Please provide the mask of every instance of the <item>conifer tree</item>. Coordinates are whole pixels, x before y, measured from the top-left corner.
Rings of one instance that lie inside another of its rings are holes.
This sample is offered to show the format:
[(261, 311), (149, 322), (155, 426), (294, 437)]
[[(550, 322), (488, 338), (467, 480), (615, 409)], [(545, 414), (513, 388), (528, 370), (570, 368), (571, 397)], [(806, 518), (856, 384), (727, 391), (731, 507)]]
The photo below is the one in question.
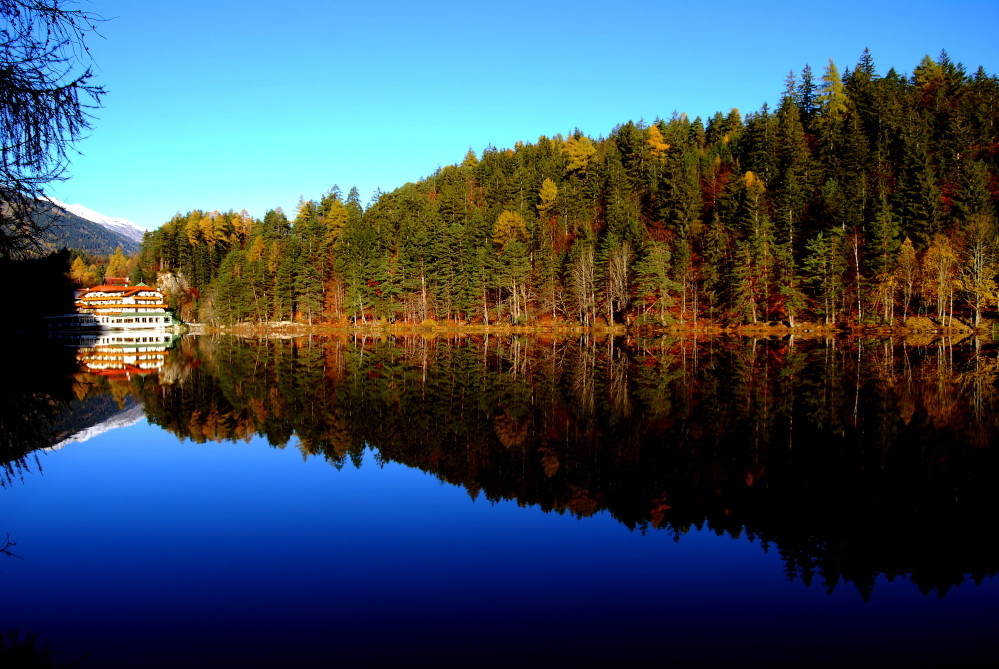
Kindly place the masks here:
[(668, 244), (661, 242), (649, 241), (643, 250), (642, 257), (636, 264), (637, 283), (638, 287), (635, 305), (639, 312), (641, 322), (653, 322), (664, 326), (670, 322), (670, 310), (674, 305), (675, 299), (672, 295), (682, 289), (672, 278), (671, 256)]

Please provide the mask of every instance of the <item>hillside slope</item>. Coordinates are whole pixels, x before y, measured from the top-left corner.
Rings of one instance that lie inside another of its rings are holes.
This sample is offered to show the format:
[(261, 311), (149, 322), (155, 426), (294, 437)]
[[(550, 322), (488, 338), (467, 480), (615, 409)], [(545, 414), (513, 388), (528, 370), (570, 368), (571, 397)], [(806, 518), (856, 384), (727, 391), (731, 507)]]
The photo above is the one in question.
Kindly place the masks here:
[[(111, 219), (78, 205), (66, 205), (54, 199), (52, 206), (44, 207), (38, 215), (37, 221), (47, 228), (43, 236), (43, 244), (52, 251), (64, 247), (105, 255), (113, 253), (119, 245), (126, 255), (137, 253), (141, 245), (143, 230), (123, 219)], [(97, 217), (103, 220), (92, 220)]]

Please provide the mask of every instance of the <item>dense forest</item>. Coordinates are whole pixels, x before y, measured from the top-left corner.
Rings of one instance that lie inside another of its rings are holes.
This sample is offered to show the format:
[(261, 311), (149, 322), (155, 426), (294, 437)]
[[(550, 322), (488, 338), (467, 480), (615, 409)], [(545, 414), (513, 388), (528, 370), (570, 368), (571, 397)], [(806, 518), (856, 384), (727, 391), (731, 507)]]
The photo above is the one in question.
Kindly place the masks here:
[(679, 114), (649, 123), (628, 121), (596, 140), (577, 130), (504, 149), (490, 147), (428, 177), (374, 197), (365, 208), (356, 189), (345, 195), (335, 186), (317, 200), (302, 200), (291, 221), (279, 208), (256, 220), (244, 212), (190, 211), (147, 235), (132, 278), (152, 282), (161, 272), (174, 272), (187, 289), (173, 298), (183, 318), (213, 323), (289, 321), (313, 323), (652, 324), (804, 322), (835, 327), (892, 324), (920, 315), (944, 325), (981, 325), (995, 316), (999, 175), (999, 79), (979, 68), (972, 74), (944, 52), (935, 60), (926, 56), (910, 75), (880, 74), (866, 49), (856, 66), (841, 73), (832, 60), (818, 78), (809, 67), (789, 74), (778, 106), (743, 115), (735, 109), (704, 120)]

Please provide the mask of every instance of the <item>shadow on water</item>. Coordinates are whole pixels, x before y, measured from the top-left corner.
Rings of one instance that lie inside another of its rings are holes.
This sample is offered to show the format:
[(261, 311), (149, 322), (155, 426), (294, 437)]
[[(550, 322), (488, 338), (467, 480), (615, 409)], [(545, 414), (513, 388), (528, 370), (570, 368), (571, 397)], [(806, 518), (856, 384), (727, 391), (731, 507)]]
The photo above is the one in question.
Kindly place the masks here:
[(43, 450), (57, 450), (70, 441), (86, 438), (88, 431), (99, 430), (102, 425), (113, 426), (124, 419), (134, 422), (143, 417), (130, 374), (117, 374), (115, 370), (89, 368), (85, 358), (108, 349), (77, 340), (58, 340), (35, 336), (4, 336), (0, 344), (7, 353), (7, 382), (0, 408), (0, 486), (10, 485), (29, 472), (41, 470), (36, 452)]
[(781, 555), (788, 578), (830, 589), (847, 582), (868, 598), (879, 576), (910, 579), (922, 592), (944, 594), (955, 585), (995, 574), (999, 560), (999, 533), (993, 521), (999, 508), (997, 438), (997, 350), (978, 343), (775, 339), (551, 339), (483, 336), (443, 337), (249, 339), (185, 337), (155, 364), (159, 374), (123, 374), (76, 367), (75, 351), (46, 342), (6, 342), (19, 384), (0, 409), (5, 484), (28, 471), (33, 451), (57, 445), (78, 430), (113, 421), (142, 404), (149, 420), (193, 442), (249, 440), (262, 435), (275, 447), (296, 446), (304, 457), (320, 456), (336, 467), (359, 464), (369, 447), (379, 460), (403, 463), (489, 500), (512, 500), (550, 512), (585, 517), (605, 512), (636, 532), (665, 532), (680, 541), (693, 527), (750, 540)]
[(43, 338), (6, 336), (0, 339), (0, 345), (6, 353), (5, 380), (0, 411), (0, 485), (8, 485), (28, 471), (38, 461), (30, 455), (35, 451), (49, 447), (58, 442), (60, 433), (59, 421), (70, 413), (73, 400), (72, 375), (76, 368), (75, 356), (71, 350)]
[(23, 633), (15, 629), (0, 633), (0, 666), (10, 669), (68, 669), (82, 665), (87, 660), (85, 656), (68, 663), (63, 662), (56, 658), (57, 653), (50, 645), (39, 640), (36, 634), (30, 633)]

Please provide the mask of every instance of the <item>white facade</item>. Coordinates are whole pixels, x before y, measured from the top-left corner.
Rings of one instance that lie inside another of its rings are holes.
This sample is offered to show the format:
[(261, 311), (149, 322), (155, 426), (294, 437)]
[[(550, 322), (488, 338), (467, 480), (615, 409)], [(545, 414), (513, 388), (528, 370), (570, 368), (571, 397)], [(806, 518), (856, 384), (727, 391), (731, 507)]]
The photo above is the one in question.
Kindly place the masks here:
[(108, 281), (120, 281), (122, 285), (101, 285), (82, 291), (77, 297), (75, 304), (77, 313), (50, 319), (50, 327), (67, 330), (143, 330), (148, 329), (163, 330), (179, 324), (169, 311), (163, 295), (158, 289), (142, 284), (128, 286), (126, 281), (110, 279)]

